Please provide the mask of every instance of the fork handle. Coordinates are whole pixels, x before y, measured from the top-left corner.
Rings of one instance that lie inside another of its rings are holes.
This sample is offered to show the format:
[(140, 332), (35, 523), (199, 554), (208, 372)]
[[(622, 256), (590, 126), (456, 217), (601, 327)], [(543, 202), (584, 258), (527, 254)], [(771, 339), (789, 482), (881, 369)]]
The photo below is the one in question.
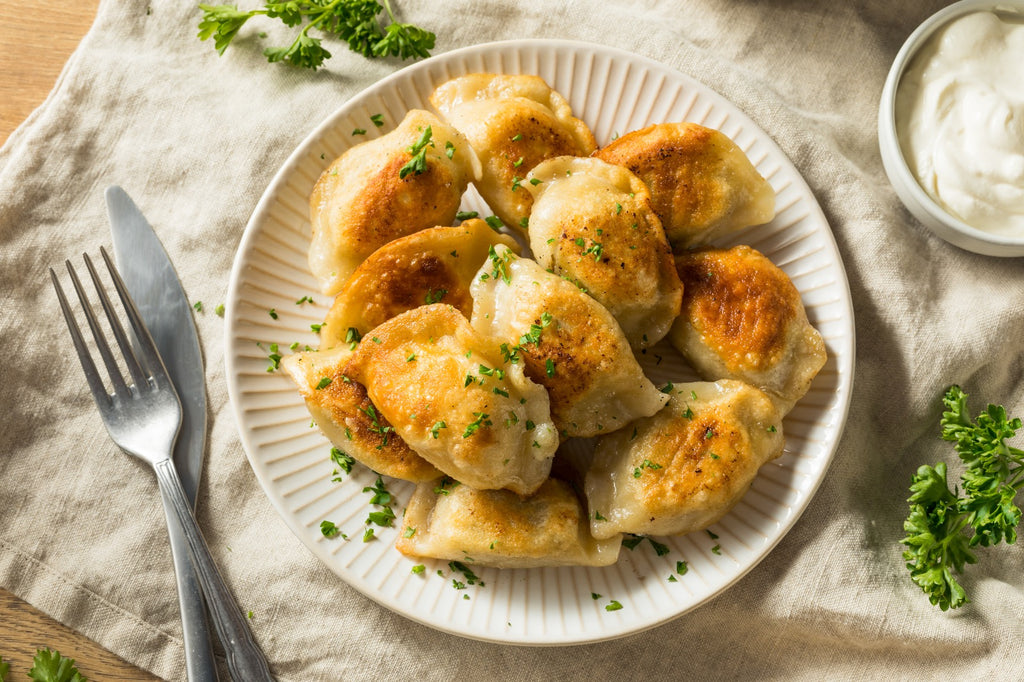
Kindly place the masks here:
[(218, 679), (216, 663), (212, 649), (210, 627), (207, 621), (202, 591), (197, 572), (191, 559), (187, 541), (183, 533), (175, 511), (166, 495), (162, 495), (166, 515), (168, 519), (168, 529), (173, 563), (177, 582), (183, 634), (187, 677), (190, 682), (216, 682)]
[(225, 650), (228, 668), (233, 680), (244, 682), (274, 681), (265, 658), (257, 645), (229, 589), (223, 580), (211, 556), (188, 503), (178, 475), (171, 460), (167, 459), (154, 464), (154, 468), (161, 494), (174, 511), (174, 515), (168, 515), (169, 524), (177, 521), (188, 543), (189, 550), (217, 633)]

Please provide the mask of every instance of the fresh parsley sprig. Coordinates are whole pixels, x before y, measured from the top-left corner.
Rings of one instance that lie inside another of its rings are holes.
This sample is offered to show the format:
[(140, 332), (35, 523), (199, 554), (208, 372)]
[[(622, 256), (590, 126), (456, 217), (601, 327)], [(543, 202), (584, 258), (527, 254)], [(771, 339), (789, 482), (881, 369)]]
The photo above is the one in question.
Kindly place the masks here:
[(967, 395), (955, 384), (948, 389), (943, 399), (946, 408), (941, 419), (942, 439), (953, 442), (956, 451), (966, 468), (961, 477), (962, 495), (959, 486), (949, 489), (946, 463), (920, 467), (912, 480), (909, 515), (903, 525), (907, 536), (900, 541), (909, 548), (903, 553), (912, 578), (928, 596), (931, 603), (945, 611), (970, 602), (954, 574), (963, 574), (964, 566), (978, 561), (972, 547), (1016, 542), (1016, 528), (1020, 523), (1021, 511), (1014, 501), (1017, 493), (1024, 483), (1024, 451), (1008, 445), (1006, 441), (1014, 436), (1022, 423), (1019, 418), (1008, 419), (1004, 407), (990, 404), (975, 420), (971, 420), (966, 405)]
[[(249, 11), (239, 10), (236, 5), (226, 4), (217, 5), (199, 4), (203, 14), (198, 26), (200, 40), (214, 39), (215, 48), (221, 56), (250, 18), (260, 15), (279, 20), (289, 27), (302, 27), (289, 46), (265, 48), (264, 53), (269, 62), (286, 62), (295, 66), (316, 69), (333, 55), (322, 45), (321, 39), (310, 35), (311, 28), (346, 42), (351, 50), (369, 58), (393, 56), (403, 59), (429, 57), (436, 40), (435, 34), (412, 24), (397, 22), (389, 0), (382, 5), (375, 0), (291, 0), (282, 2), (266, 2), (262, 8)], [(379, 17), (385, 11), (389, 22), (383, 27)]]

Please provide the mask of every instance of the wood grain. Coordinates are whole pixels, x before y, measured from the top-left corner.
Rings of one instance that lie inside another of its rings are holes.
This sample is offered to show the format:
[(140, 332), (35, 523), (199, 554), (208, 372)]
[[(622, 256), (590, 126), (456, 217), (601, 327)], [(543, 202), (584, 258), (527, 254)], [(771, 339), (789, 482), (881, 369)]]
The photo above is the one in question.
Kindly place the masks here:
[(72, 0), (68, 2), (53, 2), (0, 0), (0, 74), (4, 74), (0, 81), (0, 143), (6, 141), (12, 131), (46, 98), (68, 58), (89, 28), (96, 14), (98, 0)]
[[(0, 104), (0, 144), (4, 143), (17, 126), (47, 97), (68, 58), (92, 24), (99, 0), (74, 0), (58, 3), (51, 2), (0, 0)], [(0, 657), (10, 665), (9, 680), (25, 680), (37, 650), (49, 647), (74, 660), (81, 674), (94, 681), (121, 680), (151, 681), (157, 678), (129, 664), (85, 637), (50, 618), (4, 589), (0, 588)]]

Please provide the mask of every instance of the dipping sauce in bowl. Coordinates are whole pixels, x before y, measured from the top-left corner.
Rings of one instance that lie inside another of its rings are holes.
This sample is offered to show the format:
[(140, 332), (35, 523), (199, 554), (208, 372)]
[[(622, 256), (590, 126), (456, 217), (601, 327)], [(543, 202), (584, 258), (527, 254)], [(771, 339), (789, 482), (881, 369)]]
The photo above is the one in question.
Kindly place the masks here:
[(923, 189), (944, 208), (974, 228), (999, 235), (1024, 237), (1024, 24), (1019, 17), (981, 10), (954, 19), (932, 35), (910, 62), (897, 90), (895, 110), (897, 133), (904, 158)]
[(908, 211), (937, 235), (960, 248), (981, 254), (1006, 257), (1024, 257), (1024, 0), (961, 0), (931, 15), (908, 37), (895, 58), (881, 93), (878, 124), (879, 147), (886, 175)]

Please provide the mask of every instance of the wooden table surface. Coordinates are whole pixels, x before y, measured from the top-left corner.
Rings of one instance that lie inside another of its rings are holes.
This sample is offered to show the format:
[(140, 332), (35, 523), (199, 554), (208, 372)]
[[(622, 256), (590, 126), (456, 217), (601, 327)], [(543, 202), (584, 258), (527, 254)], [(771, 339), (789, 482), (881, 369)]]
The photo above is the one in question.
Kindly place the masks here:
[[(0, 84), (0, 144), (6, 141), (11, 133), (47, 97), (67, 59), (88, 30), (96, 14), (98, 0), (73, 0), (61, 3), (30, 1), (0, 0)], [(27, 680), (35, 650), (48, 647), (74, 659), (81, 674), (95, 682), (111, 680), (157, 680), (153, 676), (127, 663), (90, 640), (46, 616), (9, 592), (0, 588), (0, 657), (10, 664), (9, 681)]]

